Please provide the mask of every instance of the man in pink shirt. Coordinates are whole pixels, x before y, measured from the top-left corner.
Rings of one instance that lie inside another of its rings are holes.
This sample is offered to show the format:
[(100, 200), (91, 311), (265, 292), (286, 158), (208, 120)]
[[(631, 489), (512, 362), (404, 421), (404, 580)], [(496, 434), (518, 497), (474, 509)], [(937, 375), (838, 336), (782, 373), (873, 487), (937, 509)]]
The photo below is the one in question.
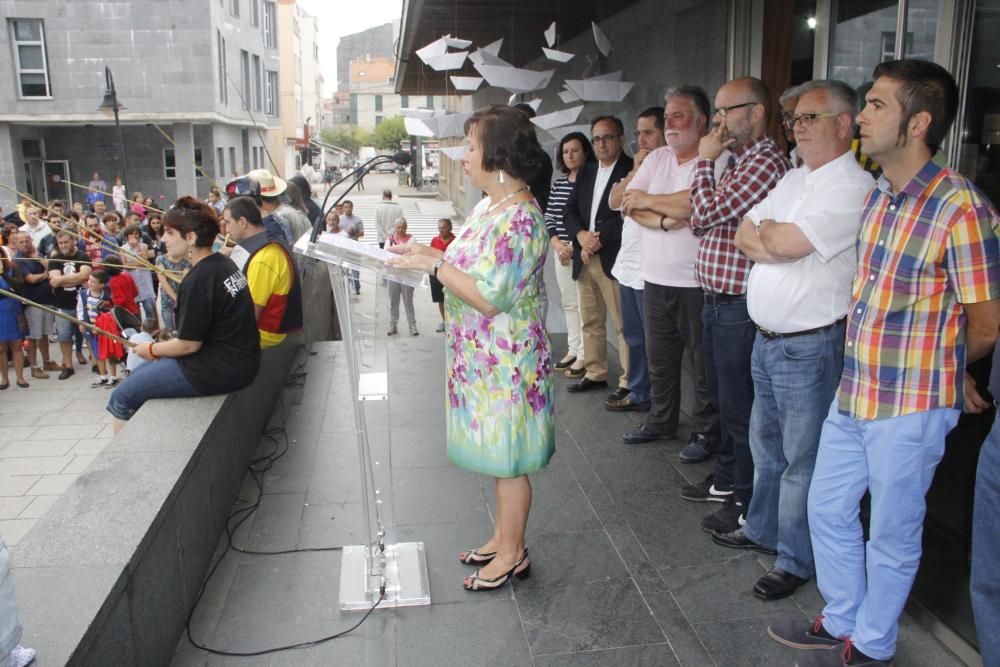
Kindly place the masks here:
[[(708, 458), (713, 443), (718, 440), (719, 418), (710, 401), (702, 352), (702, 317), (703, 296), (695, 275), (695, 265), (699, 244), (687, 221), (669, 216), (688, 196), (700, 139), (708, 132), (710, 107), (706, 93), (696, 86), (681, 86), (668, 92), (664, 114), (666, 146), (650, 153), (621, 197), (621, 210), (642, 227), (642, 252), (643, 302), (651, 393), (651, 408), (644, 424), (622, 436), (627, 445), (675, 437), (679, 419), (682, 358), (685, 347), (689, 350), (694, 366), (694, 422), (689, 443), (681, 453), (681, 462), (694, 462)], [(717, 159), (717, 171), (721, 173), (729, 158), (727, 152)]]

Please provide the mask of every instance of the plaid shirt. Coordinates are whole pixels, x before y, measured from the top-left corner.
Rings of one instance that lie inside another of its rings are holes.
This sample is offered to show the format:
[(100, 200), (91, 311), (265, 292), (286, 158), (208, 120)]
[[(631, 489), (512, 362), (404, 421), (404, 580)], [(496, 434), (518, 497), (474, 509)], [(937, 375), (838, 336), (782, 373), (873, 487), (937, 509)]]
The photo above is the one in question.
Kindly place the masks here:
[(691, 230), (700, 240), (696, 268), (696, 277), (702, 289), (708, 292), (739, 295), (746, 293), (746, 284), (752, 262), (735, 247), (734, 240), (737, 229), (746, 213), (756, 204), (764, 199), (768, 193), (792, 167), (790, 161), (770, 137), (763, 136), (749, 144), (734, 150), (729, 165), (716, 185), (713, 160), (699, 159), (695, 164), (691, 190)]
[(958, 173), (928, 162), (896, 197), (891, 194), (889, 183), (883, 175), (865, 201), (858, 244), (858, 271), (855, 276), (847, 327), (843, 374), (838, 392), (838, 411), (857, 419), (884, 419), (937, 408), (962, 408), (965, 358), (966, 317), (961, 304), (983, 302), (1000, 297), (1000, 243), (997, 238), (998, 214), (982, 193)]

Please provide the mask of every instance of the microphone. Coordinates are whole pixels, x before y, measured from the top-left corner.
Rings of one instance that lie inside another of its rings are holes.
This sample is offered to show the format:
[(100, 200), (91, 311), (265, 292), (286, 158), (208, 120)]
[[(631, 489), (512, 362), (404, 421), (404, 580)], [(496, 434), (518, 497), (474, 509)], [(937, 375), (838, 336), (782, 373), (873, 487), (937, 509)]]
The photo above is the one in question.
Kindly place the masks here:
[(338, 198), (329, 209), (325, 206), (334, 188), (357, 172), (352, 172), (330, 187), (321, 206), (321, 215), (314, 224), (310, 238), (310, 243), (315, 243), (325, 225), (325, 217), (329, 210), (335, 208), (360, 181), (376, 166), (390, 161), (402, 166), (408, 165), (411, 161), (411, 155), (405, 151), (399, 151), (393, 155), (380, 155), (368, 160), (357, 174), (354, 181)]

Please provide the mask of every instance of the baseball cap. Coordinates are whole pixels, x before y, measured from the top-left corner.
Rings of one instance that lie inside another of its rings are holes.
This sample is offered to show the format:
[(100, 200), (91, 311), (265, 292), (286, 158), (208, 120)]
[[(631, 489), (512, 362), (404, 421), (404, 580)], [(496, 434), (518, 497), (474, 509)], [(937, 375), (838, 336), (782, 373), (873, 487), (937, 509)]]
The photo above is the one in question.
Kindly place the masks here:
[(226, 186), (226, 193), (229, 198), (245, 195), (250, 196), (279, 197), (284, 194), (287, 188), (287, 183), (282, 179), (274, 176), (268, 170), (258, 169), (229, 181)]

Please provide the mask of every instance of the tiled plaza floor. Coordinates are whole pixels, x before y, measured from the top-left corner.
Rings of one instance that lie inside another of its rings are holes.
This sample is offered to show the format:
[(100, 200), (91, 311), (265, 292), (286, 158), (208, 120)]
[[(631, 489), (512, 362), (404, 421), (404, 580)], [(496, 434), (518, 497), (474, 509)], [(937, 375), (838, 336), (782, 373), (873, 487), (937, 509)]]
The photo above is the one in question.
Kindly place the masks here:
[[(711, 463), (685, 467), (677, 462), (681, 439), (629, 448), (621, 443), (620, 434), (638, 424), (640, 415), (605, 412), (600, 391), (577, 397), (565, 391), (567, 381), (559, 377), (557, 397), (557, 452), (549, 467), (532, 477), (534, 499), (527, 537), (533, 565), (531, 578), (497, 592), (476, 595), (462, 590), (461, 581), (472, 569), (457, 562), (458, 551), (480, 544), (491, 532), (494, 500), (491, 480), (451, 466), (444, 453), (443, 347), (427, 292), (416, 294), (422, 336), (393, 339), (390, 369), (392, 479), (400, 541), (424, 541), (432, 596), (431, 606), (376, 610), (356, 631), (310, 649), (250, 658), (212, 656), (180, 640), (173, 665), (377, 665), (692, 666), (795, 665), (796, 652), (771, 641), (764, 632), (770, 620), (790, 616), (811, 619), (822, 605), (814, 584), (807, 585), (790, 599), (767, 603), (753, 597), (750, 586), (769, 566), (770, 557), (730, 551), (714, 545), (698, 525), (702, 517), (718, 508), (684, 502), (679, 496), (680, 486), (708, 474)], [(357, 460), (343, 354), (339, 342), (315, 345), (304, 387), (288, 389), (278, 413), (286, 418), (290, 449), (267, 476), (261, 509), (237, 536), (237, 543), (259, 551), (361, 543)], [(338, 611), (340, 552), (269, 556), (228, 555), (209, 587), (192, 625), (196, 639), (222, 650), (245, 652), (327, 636), (355, 624), (361, 614)], [(922, 628), (904, 616), (896, 664), (911, 667), (961, 664)]]

